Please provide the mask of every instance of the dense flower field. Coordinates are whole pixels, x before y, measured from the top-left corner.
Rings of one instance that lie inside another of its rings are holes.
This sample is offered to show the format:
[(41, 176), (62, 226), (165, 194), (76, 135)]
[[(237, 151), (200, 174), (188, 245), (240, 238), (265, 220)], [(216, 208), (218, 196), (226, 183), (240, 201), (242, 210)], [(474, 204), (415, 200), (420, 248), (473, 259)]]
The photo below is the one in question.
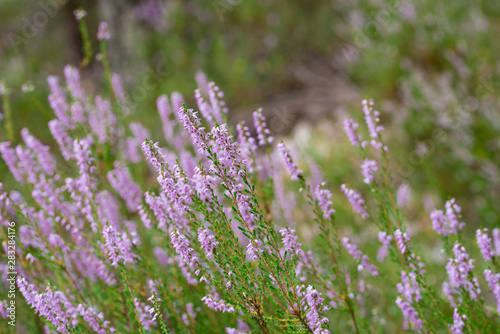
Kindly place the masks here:
[[(329, 167), (317, 159), (311, 146), (301, 149), (298, 141), (274, 137), (261, 108), (252, 113), (253, 123), (231, 125), (222, 89), (201, 74), (196, 77), (195, 105), (189, 105), (178, 91), (157, 97), (157, 122), (161, 122), (162, 134), (155, 133), (138, 122), (140, 111), (135, 109), (118, 73), (112, 73), (106, 50), (111, 35), (105, 21), (97, 29), (105, 84), (99, 96), (84, 90), (79, 70), (69, 65), (64, 68), (64, 78), (48, 76), (49, 102), (54, 118), (47, 124), (58, 151), (38, 139), (25, 127), (20, 133), (21, 143), (14, 143), (7, 88), (2, 86), (7, 141), (0, 143), (0, 154), (10, 173), (0, 185), (1, 238), (4, 251), (0, 263), (3, 285), (0, 312), (6, 330), (12, 321), (22, 333), (323, 333), (399, 333), (403, 331), (433, 333), (496, 333), (500, 308), (500, 229), (480, 228), (471, 236), (461, 215), (461, 204), (453, 198), (441, 198), (444, 205), (429, 208), (423, 231), (409, 224), (411, 188), (392, 173), (397, 163), (391, 151), (396, 142), (385, 140), (384, 115), (371, 99), (363, 99), (354, 113), (343, 121), (343, 140), (329, 144), (347, 148), (354, 172), (330, 180)], [(349, 203), (352, 213), (337, 214), (337, 200)], [(84, 38), (87, 33), (83, 12), (76, 12)]]

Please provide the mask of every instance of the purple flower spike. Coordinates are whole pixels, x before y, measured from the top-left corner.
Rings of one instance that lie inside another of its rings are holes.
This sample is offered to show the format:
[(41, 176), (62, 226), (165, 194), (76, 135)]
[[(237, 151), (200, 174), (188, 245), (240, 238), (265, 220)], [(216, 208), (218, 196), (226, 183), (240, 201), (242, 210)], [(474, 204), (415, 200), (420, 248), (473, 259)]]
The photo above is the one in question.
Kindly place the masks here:
[(486, 229), (478, 229), (476, 232), (476, 236), (477, 242), (484, 259), (487, 261), (491, 261), (493, 257), (495, 254), (493, 250), (492, 241), (490, 237), (488, 235), (488, 229), (484, 228)]
[(362, 174), (364, 178), (364, 183), (368, 184), (372, 183), (375, 177), (375, 174), (377, 170), (377, 166), (375, 161), (373, 160), (365, 159), (362, 164), (361, 166), (362, 172)]
[(354, 210), (355, 211), (360, 214), (363, 219), (365, 219), (369, 217), (370, 216), (366, 211), (364, 207), (364, 203), (365, 203), (364, 199), (362, 198), (360, 194), (351, 189), (347, 188), (345, 184), (343, 184), (342, 186), (341, 184), (341, 189), (351, 204)]
[(216, 298), (212, 296), (206, 296), (201, 299), (209, 308), (210, 308), (214, 310), (224, 312), (231, 313), (235, 312), (235, 308), (231, 305), (226, 302), (225, 300)]
[(282, 142), (277, 145), (278, 151), (280, 154), (283, 160), (285, 165), (289, 172), (293, 181), (295, 181), (299, 180), (299, 177), (303, 174), (302, 170), (298, 169), (298, 167), (296, 163), (294, 163), (292, 159), (289, 151), (285, 146), (283, 142)]

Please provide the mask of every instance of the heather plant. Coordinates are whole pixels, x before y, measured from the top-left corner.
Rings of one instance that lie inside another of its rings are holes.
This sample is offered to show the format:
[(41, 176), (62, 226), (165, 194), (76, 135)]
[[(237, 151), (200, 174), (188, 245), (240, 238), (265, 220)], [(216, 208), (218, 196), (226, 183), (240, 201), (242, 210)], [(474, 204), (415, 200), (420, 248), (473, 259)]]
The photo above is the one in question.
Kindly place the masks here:
[[(402, 332), (457, 333), (495, 331), (500, 305), (499, 230), (477, 229), (475, 241), (465, 235), (460, 206), (453, 198), (429, 214), (429, 225), (445, 258), (445, 265), (437, 265), (413, 227), (406, 222), (402, 208), (409, 191), (405, 184), (396, 191), (392, 171), (390, 146), (383, 139), (382, 117), (371, 100), (362, 100), (359, 115), (366, 127), (349, 118), (344, 123), (346, 138), (362, 160), (355, 179), (329, 185), (312, 157), (299, 152), (292, 141), (274, 139), (261, 109), (253, 113), (253, 128), (243, 122), (231, 126), (222, 89), (198, 76), (199, 87), (194, 93), (196, 108), (189, 108), (180, 93), (160, 96), (156, 102), (164, 138), (150, 132), (135, 119), (137, 114), (121, 84), (120, 76), (112, 72), (106, 57), (106, 42), (110, 37), (106, 24), (100, 24), (98, 33), (105, 72), (105, 93), (94, 97), (82, 88), (79, 70), (68, 65), (65, 69), (65, 86), (56, 76), (47, 78), (50, 94), (47, 98), (56, 117), (47, 124), (59, 150), (53, 150), (24, 128), (21, 132), (22, 143), (1, 142), (0, 153), (14, 181), (1, 188), (2, 245), (6, 254), (1, 256), (3, 273), (16, 273), (2, 277), (6, 287), (14, 275), (17, 290), (18, 324), (24, 332), (99, 333), (256, 333)], [(350, 221), (338, 220), (333, 194), (343, 194), (352, 207), (354, 215)], [(0, 304), (0, 315), (9, 322), (9, 304), (7, 299)], [(361, 225), (368, 233), (354, 233), (352, 226)]]

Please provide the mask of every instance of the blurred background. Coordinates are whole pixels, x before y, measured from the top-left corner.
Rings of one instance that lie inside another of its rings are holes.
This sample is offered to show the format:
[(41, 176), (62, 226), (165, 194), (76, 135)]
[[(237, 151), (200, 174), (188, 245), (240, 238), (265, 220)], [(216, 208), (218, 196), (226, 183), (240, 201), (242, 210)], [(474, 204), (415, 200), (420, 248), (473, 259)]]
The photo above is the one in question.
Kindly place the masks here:
[[(428, 222), (414, 228), (430, 229), (428, 211), (453, 196), (464, 209), (464, 216), (471, 229), (479, 225), (492, 228), (499, 223), (500, 167), (500, 63), (498, 59), (500, 44), (500, 3), (496, 0), (415, 1), (347, 0), (163, 0), (0, 0), (0, 79), (2, 83), (2, 116), (8, 102), (12, 111), (14, 142), (19, 141), (19, 130), (26, 127), (44, 142), (56, 147), (46, 125), (53, 115), (47, 100), (48, 90), (46, 78), (49, 74), (62, 77), (65, 64), (80, 67), (85, 89), (90, 93), (99, 94), (104, 87), (103, 66), (96, 56), (99, 52), (96, 34), (99, 22), (108, 21), (111, 38), (108, 44), (108, 54), (112, 71), (121, 75), (138, 120), (159, 137), (161, 132), (154, 100), (161, 94), (179, 91), (185, 96), (190, 107), (196, 107), (193, 97), (197, 73), (202, 72), (224, 91), (232, 123), (250, 118), (250, 112), (262, 106), (272, 131), (279, 137), (294, 137), (300, 149), (309, 151), (323, 170), (333, 190), (345, 182), (361, 187), (358, 159), (347, 142), (341, 123), (350, 114), (362, 123), (361, 98), (374, 98), (386, 130), (384, 135), (389, 145), (395, 186), (409, 183), (412, 194), (407, 216), (410, 221)], [(81, 66), (84, 59), (83, 44), (74, 12), (78, 7), (85, 10), (93, 54), (87, 66)], [(342, 218), (350, 209), (337, 190), (336, 206)], [(6, 141), (5, 122), (2, 118), (0, 141)], [(8, 176), (3, 160), (0, 166), (0, 180)]]

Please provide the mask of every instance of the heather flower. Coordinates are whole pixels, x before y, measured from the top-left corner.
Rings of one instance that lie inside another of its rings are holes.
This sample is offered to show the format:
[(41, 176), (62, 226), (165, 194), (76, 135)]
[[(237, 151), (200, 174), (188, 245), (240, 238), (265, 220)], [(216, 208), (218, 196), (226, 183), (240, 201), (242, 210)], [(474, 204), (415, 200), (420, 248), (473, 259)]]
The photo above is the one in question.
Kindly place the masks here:
[(69, 65), (67, 65), (64, 69), (65, 79), (66, 77), (67, 86), (72, 96), (76, 99), (80, 100), (84, 100), (85, 96), (85, 94), (81, 86), (79, 71), (79, 70)]
[(477, 242), (484, 259), (487, 261), (491, 261), (493, 257), (495, 254), (493, 250), (491, 238), (488, 235), (488, 229), (484, 228), (485, 229), (478, 229), (476, 232), (476, 236)]
[(383, 145), (380, 141), (380, 137), (379, 133), (383, 130), (382, 126), (375, 124), (379, 121), (378, 118), (380, 114), (378, 111), (374, 111), (372, 105), (373, 107), (373, 100), (368, 101), (363, 99), (362, 104), (363, 112), (365, 116), (365, 121), (369, 131), (370, 137), (372, 138), (370, 142), (373, 147), (379, 149), (383, 149), (387, 151), (387, 147)]
[(154, 313), (149, 311), (155, 307), (152, 307), (140, 301), (136, 298), (134, 298), (133, 303), (136, 309), (139, 318), (139, 322), (144, 329), (149, 331), (153, 329), (151, 328), (156, 326), (156, 322), (153, 318), (154, 316), (150, 313)]
[(476, 278), (471, 278), (473, 267), (474, 269), (474, 262), (461, 244), (457, 242), (454, 246), (453, 249), (454, 258), (449, 258), (446, 266), (446, 270), (448, 275), (448, 279), (451, 287), (458, 289), (463, 288), (467, 291), (472, 299), (477, 300), (481, 291)]
[(296, 230), (286, 227), (279, 229), (279, 233), (281, 234), (283, 238), (282, 240), (284, 247), (285, 250), (292, 254), (299, 255), (302, 251), (300, 247), (301, 247), (301, 243), (298, 242), (299, 237), (295, 235)]
[(376, 268), (373, 264), (369, 263), (369, 258), (367, 255), (363, 255), (363, 253), (359, 250), (355, 244), (351, 243), (348, 237), (344, 237), (341, 241), (343, 245), (351, 256), (353, 256), (359, 263), (358, 267), (358, 271), (366, 270), (370, 272), (372, 276), (378, 276), (379, 274)]
[(388, 255), (389, 251), (388, 252), (393, 236), (384, 231), (380, 231), (378, 234), (378, 238), (382, 245), (379, 249), (377, 255), (377, 261), (382, 262), (387, 255)]
[(295, 181), (299, 180), (299, 177), (301, 177), (303, 172), (299, 169), (298, 168), (297, 164), (293, 162), (289, 151), (285, 146), (283, 142), (282, 142), (277, 145), (278, 151), (280, 154), (283, 160), (285, 165), (289, 172), (291, 176), (291, 179)]
[(297, 286), (297, 292), (301, 299), (301, 305), (304, 310), (306, 314), (306, 318), (309, 329), (314, 333), (321, 334), (330, 334), (329, 330), (323, 328), (323, 324), (328, 323), (329, 319), (321, 315), (324, 311), (328, 310), (328, 306), (323, 306), (324, 299), (321, 293), (309, 285), (304, 293), (305, 285)]
[(496, 273), (497, 274), (493, 274), (491, 270), (485, 270), (484, 273), (485, 278), (491, 291), (492, 291), (497, 303), (497, 313), (500, 314), (500, 282), (499, 284), (500, 278), (500, 274)]
[(259, 259), (259, 255), (263, 253), (263, 250), (259, 247), (261, 247), (261, 242), (258, 240), (250, 240), (247, 246), (247, 254), (252, 261), (255, 261)]
[(257, 151), (257, 145), (255, 139), (251, 135), (249, 128), (246, 126), (244, 121), (237, 124), (236, 129), (238, 134), (237, 138), (239, 147), (240, 149), (240, 153), (242, 160), (245, 164), (249, 172), (253, 172), (253, 166), (252, 168), (253, 160), (253, 156), (255, 156)]
[(493, 236), (493, 242), (495, 250), (495, 254), (496, 256), (500, 256), (500, 231), (498, 228), (494, 228), (492, 232)]
[(0, 153), (2, 156), (2, 158), (9, 169), (9, 170), (14, 177), (20, 184), (24, 184), (23, 172), (18, 168), (18, 158), (14, 149), (10, 147), (11, 143), (9, 142), (2, 142), (0, 145)]
[(111, 34), (110, 34), (107, 22), (101, 22), (98, 27), (98, 29), (97, 36), (98, 40), (108, 40), (111, 38)]
[(210, 296), (206, 296), (201, 299), (208, 307), (214, 310), (224, 312), (231, 313), (235, 312), (235, 308), (230, 304), (225, 301), (225, 300), (214, 297), (209, 295)]
[(359, 147), (360, 146), (359, 139), (360, 136), (356, 133), (356, 129), (360, 126), (352, 119), (345, 119), (343, 122), (344, 128), (349, 140), (353, 146), (355, 146)]
[(208, 259), (213, 259), (213, 252), (215, 248), (218, 244), (218, 242), (215, 238), (215, 236), (209, 234), (209, 230), (200, 227), (198, 231), (198, 240), (201, 244), (201, 247), (205, 250), (207, 258)]
[(149, 131), (144, 128), (140, 123), (130, 122), (129, 127), (133, 135), (127, 138), (126, 139), (126, 148), (125, 155), (128, 160), (133, 163), (138, 163), (142, 161), (142, 154), (139, 153), (139, 148), (145, 139), (150, 136)]
[(402, 183), (398, 189), (397, 194), (397, 203), (398, 207), (404, 207), (408, 202), (410, 198), (411, 194), (411, 190), (410, 186), (406, 183)]
[(361, 166), (362, 170), (362, 174), (364, 178), (364, 183), (368, 184), (372, 183), (375, 177), (374, 173), (375, 174), (377, 170), (377, 166), (375, 161), (373, 160), (365, 159), (362, 164)]
[(105, 241), (105, 246), (108, 252), (108, 256), (112, 262), (112, 266), (116, 268), (120, 262), (124, 264), (134, 262), (135, 255), (131, 251), (132, 244), (128, 237), (126, 233), (120, 234), (114, 227), (110, 225), (106, 225), (103, 229), (103, 237)]
[(38, 164), (44, 173), (48, 175), (52, 175), (55, 170), (55, 163), (54, 159), (50, 153), (49, 147), (42, 144), (38, 139), (31, 135), (27, 129), (21, 129), (21, 135), (27, 147), (35, 154), (38, 161)]
[(363, 219), (365, 219), (369, 217), (370, 216), (366, 211), (364, 207), (364, 203), (365, 203), (364, 199), (362, 198), (360, 194), (351, 189), (347, 188), (345, 184), (343, 184), (342, 186), (341, 184), (341, 189), (353, 207), (354, 210), (360, 214)]
[(48, 96), (49, 103), (55, 114), (57, 118), (61, 123), (63, 127), (67, 128), (71, 128), (72, 125), (71, 120), (68, 114), (69, 106), (67, 100), (66, 95), (64, 91), (59, 84), (59, 78), (54, 76), (50, 76), (46, 78), (52, 93)]
[(201, 121), (196, 112), (191, 109), (186, 109), (185, 107), (181, 107), (178, 112), (178, 116), (184, 127), (190, 135), (194, 146), (199, 153), (204, 153), (207, 148), (207, 135), (205, 132), (203, 127), (201, 127)]
[(61, 333), (70, 333), (69, 329), (79, 324), (77, 318), (78, 312), (64, 294), (59, 291), (53, 292), (48, 286), (45, 292), (40, 293), (33, 284), (29, 284), (25, 278), (20, 275), (17, 279), (19, 290), (26, 300), (26, 301), (35, 311), (38, 315), (45, 318)]
[(73, 145), (73, 140), (68, 134), (66, 130), (63, 125), (59, 119), (54, 119), (49, 122), (49, 128), (54, 138), (58, 144), (62, 154), (65, 160), (69, 160), (71, 157), (71, 153)]
[(326, 219), (331, 219), (332, 215), (336, 212), (335, 211), (332, 207), (333, 203), (334, 202), (330, 201), (332, 194), (329, 190), (325, 189), (321, 189), (321, 186), (323, 186), (326, 184), (323, 182), (316, 187), (314, 194), (315, 198), (317, 201), (323, 213), (323, 218)]
[(112, 73), (111, 76), (110, 81), (113, 92), (114, 95), (117, 100), (117, 101), (123, 106), (121, 107), (126, 109), (127, 97), (127, 96), (123, 88), (121, 77), (120, 75), (116, 73)]
[(110, 184), (125, 202), (127, 206), (127, 209), (131, 212), (135, 212), (139, 205), (143, 194), (140, 189), (138, 185), (133, 181), (127, 167), (117, 162), (114, 163), (114, 169), (107, 173), (107, 177)]
[(421, 329), (423, 325), (423, 323), (414, 307), (408, 302), (404, 300), (400, 297), (397, 297), (396, 302), (396, 303), (401, 310), (403, 314), (403, 316), (405, 320), (404, 325), (404, 329), (408, 329), (409, 325), (409, 323), (416, 327), (416, 328)]
[(259, 146), (271, 145), (274, 139), (271, 135), (271, 133), (268, 127), (267, 126), (266, 119), (263, 115), (262, 112), (262, 108), (259, 108), (257, 111), (253, 112), (253, 118), (254, 126), (256, 130), (257, 134), (257, 141)]
[(453, 320), (453, 324), (450, 327), (451, 332), (454, 334), (463, 334), (464, 332), (463, 330), (465, 326), (465, 322), (463, 321), (467, 319), (467, 316), (463, 315), (460, 315), (458, 310), (456, 307), (454, 310)]
[(407, 244), (409, 241), (410, 240), (407, 234), (398, 229), (394, 232), (394, 238), (396, 242), (398, 248), (403, 255), (406, 253), (407, 249)]
[[(173, 246), (176, 251), (180, 256), (185, 263), (192, 269), (199, 264), (198, 258), (197, 258), (193, 249), (189, 247), (189, 243), (186, 237), (178, 232), (174, 230), (171, 234), (171, 241)], [(212, 241), (209, 246), (208, 247), (214, 245)]]
[(461, 209), (455, 202), (454, 198), (446, 202), (445, 207), (445, 213), (441, 210), (433, 210), (430, 215), (431, 220), (433, 228), (437, 233), (441, 235), (446, 236), (450, 234), (457, 234), (465, 225), (465, 223), (459, 221), (459, 217)]

